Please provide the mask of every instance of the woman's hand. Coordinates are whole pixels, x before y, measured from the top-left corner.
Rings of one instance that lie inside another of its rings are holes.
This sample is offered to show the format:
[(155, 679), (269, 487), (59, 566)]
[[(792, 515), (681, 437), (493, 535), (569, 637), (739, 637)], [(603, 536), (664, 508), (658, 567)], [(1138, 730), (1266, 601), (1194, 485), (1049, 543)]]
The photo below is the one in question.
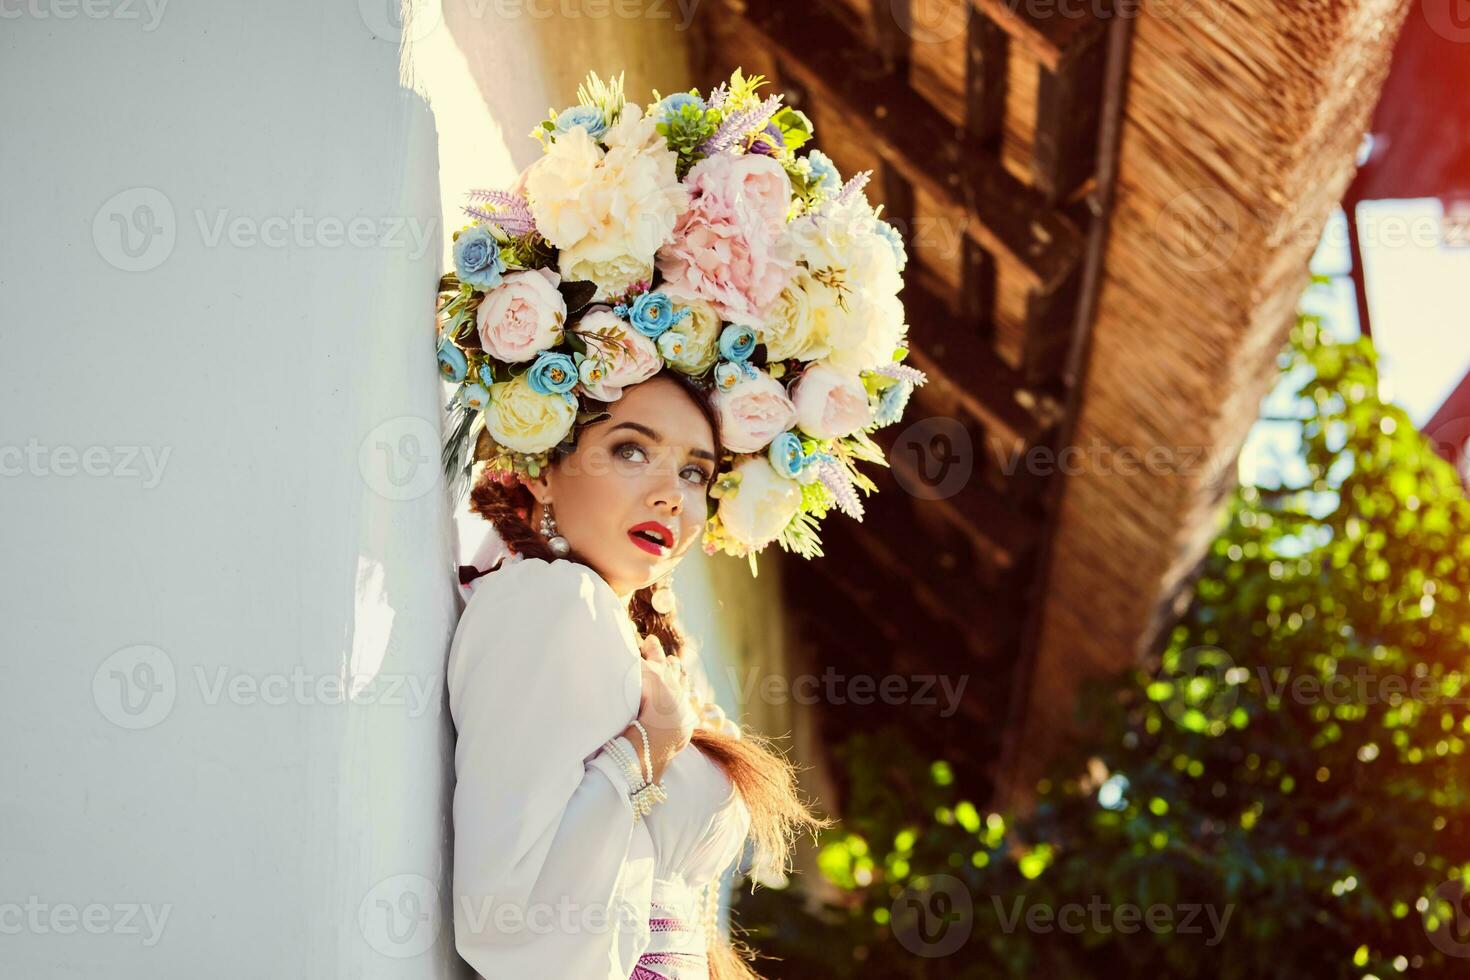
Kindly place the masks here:
[[(664, 653), (660, 640), (654, 635), (642, 640), (642, 691), (638, 719), (647, 730), (651, 754), (654, 782), (660, 781), (667, 766), (676, 754), (689, 744), (699, 719), (690, 700), (687, 681), (678, 663)], [(644, 758), (642, 736), (635, 726), (630, 725), (622, 733)]]

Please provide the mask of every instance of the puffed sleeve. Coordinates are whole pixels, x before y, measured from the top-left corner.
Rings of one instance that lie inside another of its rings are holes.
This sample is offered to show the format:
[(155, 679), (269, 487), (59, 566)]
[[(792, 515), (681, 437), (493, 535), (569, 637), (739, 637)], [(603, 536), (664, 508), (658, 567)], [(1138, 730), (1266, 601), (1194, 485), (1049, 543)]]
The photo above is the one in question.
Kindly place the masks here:
[(486, 980), (527, 976), (626, 980), (646, 940), (652, 861), (631, 860), (647, 830), (635, 819), (629, 796), (632, 788), (617, 762), (600, 749), (636, 717), (642, 685), (636, 635), (613, 589), (583, 565), (526, 558), (487, 575), (467, 603), (451, 648), (448, 670), (449, 707), (458, 733), (455, 754), (453, 897), (456, 946), (461, 956)]

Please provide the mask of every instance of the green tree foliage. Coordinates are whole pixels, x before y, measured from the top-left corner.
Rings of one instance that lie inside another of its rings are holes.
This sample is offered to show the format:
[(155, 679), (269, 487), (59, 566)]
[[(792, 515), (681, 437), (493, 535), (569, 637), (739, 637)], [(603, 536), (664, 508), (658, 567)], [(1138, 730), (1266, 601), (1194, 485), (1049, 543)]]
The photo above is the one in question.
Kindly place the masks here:
[(968, 801), (945, 763), (916, 758), (895, 731), (857, 735), (840, 753), (851, 784), (845, 820), (822, 841), (821, 869), (845, 900), (810, 911), (787, 892), (764, 890), (740, 897), (740, 917), (758, 948), (785, 961), (761, 964), (772, 978), (922, 977), (1381, 978), (1470, 976), (1470, 796), (1470, 674), (1470, 504), (1456, 475), (1398, 407), (1380, 400), (1371, 342), (1333, 343), (1314, 318), (1303, 316), (1282, 359), (1300, 439), (1294, 486), (1240, 486), (1229, 502), (1188, 609), (1155, 659), (1111, 683), (1091, 686), (1075, 743), (1026, 815), (987, 814)]

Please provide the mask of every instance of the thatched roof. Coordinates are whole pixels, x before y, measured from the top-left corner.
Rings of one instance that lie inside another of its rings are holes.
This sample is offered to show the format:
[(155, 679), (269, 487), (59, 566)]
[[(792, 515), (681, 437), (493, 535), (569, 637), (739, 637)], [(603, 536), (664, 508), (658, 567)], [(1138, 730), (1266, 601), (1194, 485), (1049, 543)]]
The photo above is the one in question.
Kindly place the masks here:
[(1142, 16), (1136, 27), (1120, 157), (1117, 196), (1073, 445), (1162, 449), (1178, 470), (1132, 474), (1089, 468), (1068, 478), (1056, 517), (1038, 645), (1013, 733), (1010, 779), (1022, 796), (1055, 737), (1068, 726), (1073, 693), (1087, 678), (1121, 668), (1154, 646), (1170, 616), (1170, 598), (1181, 593), (1216, 530), (1219, 505), (1234, 483), (1236, 455), (1277, 372), (1275, 362), (1308, 279), (1307, 263), (1328, 217), (1353, 176), (1355, 156), (1388, 68), (1393, 42), (1409, 6), (1397, 0), (1351, 0), (1283, 5), (1230, 0), (1212, 21)]

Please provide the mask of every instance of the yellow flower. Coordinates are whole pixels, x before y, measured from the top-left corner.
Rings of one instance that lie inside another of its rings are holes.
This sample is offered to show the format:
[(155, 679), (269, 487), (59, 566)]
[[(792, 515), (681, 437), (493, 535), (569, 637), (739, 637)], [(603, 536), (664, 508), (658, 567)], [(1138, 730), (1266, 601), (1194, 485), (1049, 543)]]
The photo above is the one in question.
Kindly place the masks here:
[(552, 448), (563, 440), (575, 422), (577, 400), (569, 393), (543, 395), (535, 392), (524, 374), (509, 381), (496, 383), (490, 389), (491, 402), (485, 411), (486, 426), (493, 439), (503, 447), (521, 453), (534, 454)]

